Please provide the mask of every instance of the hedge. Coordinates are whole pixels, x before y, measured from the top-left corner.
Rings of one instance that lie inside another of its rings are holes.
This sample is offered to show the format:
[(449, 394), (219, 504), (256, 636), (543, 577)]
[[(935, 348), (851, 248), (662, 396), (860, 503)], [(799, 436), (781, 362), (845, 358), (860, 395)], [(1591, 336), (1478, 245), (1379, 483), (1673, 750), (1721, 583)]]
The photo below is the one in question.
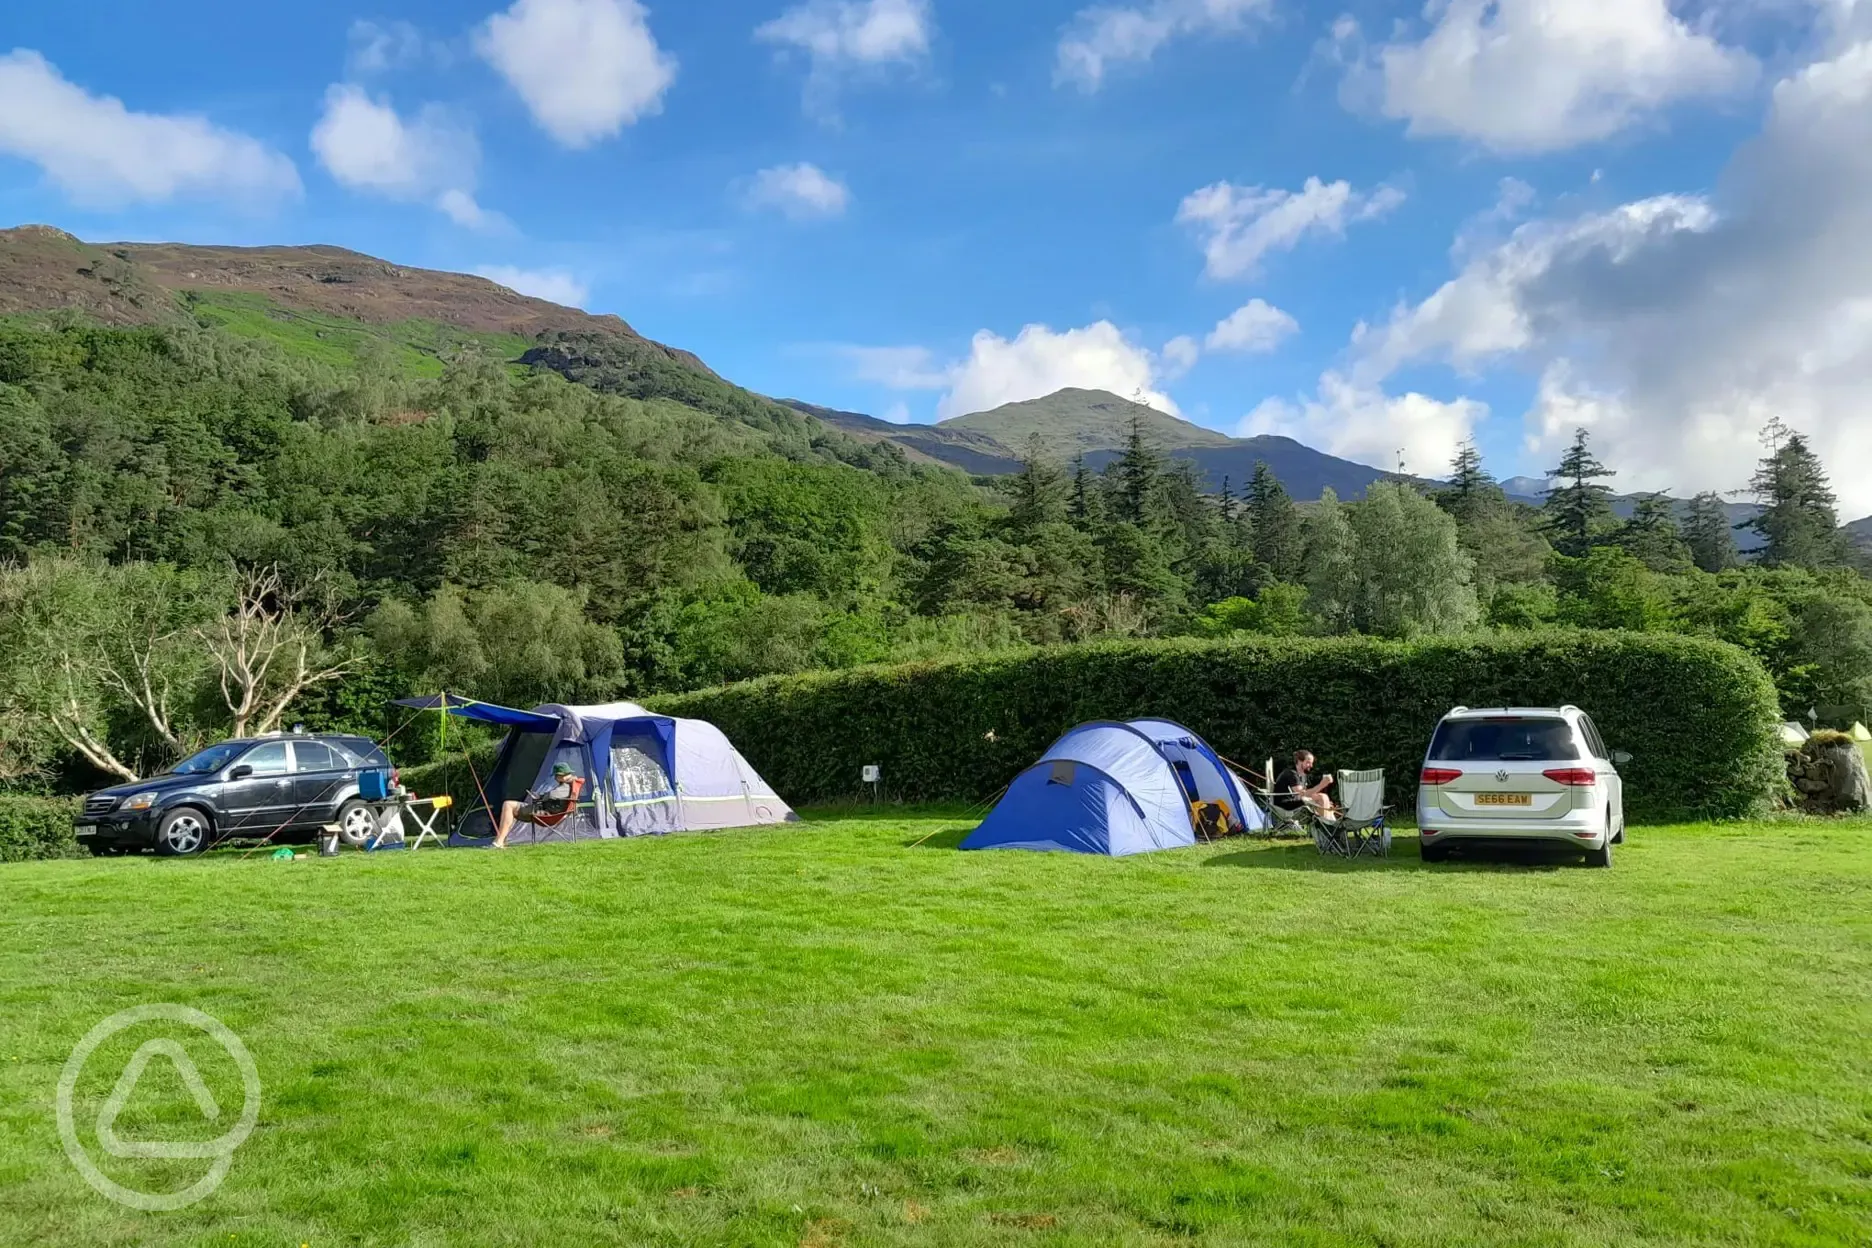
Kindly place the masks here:
[(477, 773), (482, 784), (488, 782), (500, 745), (496, 743), (463, 755), (453, 755), (446, 759), (418, 766), (399, 769), (400, 782), (410, 791), (421, 796), (435, 796), (446, 792), (455, 798), (455, 806), (448, 821), (451, 826), (467, 812), (482, 806), (476, 782)]
[(79, 799), (8, 795), (0, 795), (0, 863), (76, 857), (83, 853), (74, 837), (73, 818)]
[(1311, 747), (1326, 770), (1384, 767), (1391, 801), (1408, 809), (1430, 733), (1452, 706), (1580, 706), (1593, 716), (1609, 746), (1635, 756), (1625, 768), (1627, 813), (1636, 820), (1747, 816), (1764, 811), (1783, 782), (1776, 691), (1764, 668), (1742, 650), (1713, 640), (1658, 634), (1553, 632), (1398, 643), (1359, 638), (1196, 640), (1108, 643), (763, 680), (652, 700), (660, 712), (717, 723), (783, 797), (798, 804), (860, 797), (860, 767), (880, 763), (887, 795), (904, 801), (983, 800), (993, 796), (1065, 730), (1084, 720), (1163, 716), (1196, 729), (1223, 755), (1259, 770), (1262, 760)]

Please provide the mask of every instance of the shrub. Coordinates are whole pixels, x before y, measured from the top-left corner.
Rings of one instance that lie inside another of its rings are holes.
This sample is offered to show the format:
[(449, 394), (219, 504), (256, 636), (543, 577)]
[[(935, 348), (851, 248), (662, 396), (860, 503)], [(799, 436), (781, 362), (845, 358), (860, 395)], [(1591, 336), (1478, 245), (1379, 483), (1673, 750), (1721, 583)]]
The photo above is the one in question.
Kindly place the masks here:
[(77, 857), (83, 852), (74, 838), (73, 817), (77, 803), (74, 799), (10, 795), (0, 795), (0, 862), (8, 862)]
[(886, 790), (898, 800), (982, 800), (994, 795), (1066, 729), (1085, 720), (1165, 716), (1206, 736), (1220, 753), (1252, 768), (1303, 745), (1317, 751), (1325, 768), (1386, 768), (1391, 801), (1404, 807), (1414, 799), (1418, 770), (1434, 725), (1453, 705), (1580, 705), (1593, 715), (1609, 745), (1636, 756), (1623, 771), (1632, 818), (1739, 817), (1762, 810), (1783, 781), (1774, 686), (1756, 660), (1724, 642), (1657, 634), (1551, 632), (1393, 643), (1367, 639), (1262, 638), (1108, 643), (763, 680), (653, 700), (656, 710), (716, 722), (787, 800), (819, 803), (857, 796), (861, 765), (881, 764)]
[(456, 755), (434, 762), (399, 770), (401, 783), (418, 796), (436, 796), (446, 792), (455, 798), (455, 804), (449, 822), (452, 827), (467, 812), (483, 805), (476, 780), (483, 786), (488, 782), (495, 763), (500, 744), (496, 742), (476, 749), (464, 755)]

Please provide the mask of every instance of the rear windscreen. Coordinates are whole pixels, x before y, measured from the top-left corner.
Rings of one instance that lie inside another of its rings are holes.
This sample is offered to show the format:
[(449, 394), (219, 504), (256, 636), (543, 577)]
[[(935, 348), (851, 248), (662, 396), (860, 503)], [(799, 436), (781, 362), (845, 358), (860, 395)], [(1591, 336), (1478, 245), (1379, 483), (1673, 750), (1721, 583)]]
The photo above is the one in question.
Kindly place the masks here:
[(1458, 761), (1575, 760), (1580, 757), (1570, 725), (1563, 720), (1548, 718), (1503, 718), (1482, 720), (1450, 720), (1439, 725), (1428, 754), (1431, 761)]

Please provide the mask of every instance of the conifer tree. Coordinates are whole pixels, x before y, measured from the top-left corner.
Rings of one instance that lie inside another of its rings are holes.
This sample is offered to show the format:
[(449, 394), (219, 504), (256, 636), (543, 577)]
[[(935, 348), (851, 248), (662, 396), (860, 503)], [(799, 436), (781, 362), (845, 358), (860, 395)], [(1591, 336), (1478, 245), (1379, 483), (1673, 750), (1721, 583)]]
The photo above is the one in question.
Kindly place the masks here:
[(1760, 561), (1769, 566), (1819, 568), (1839, 566), (1847, 562), (1848, 546), (1839, 529), (1836, 500), (1821, 463), (1804, 436), (1775, 419), (1763, 432), (1771, 451), (1760, 463), (1750, 485), (1762, 510), (1748, 525), (1765, 539)]
[(1683, 539), (1671, 500), (1662, 493), (1650, 493), (1639, 498), (1632, 517), (1619, 529), (1617, 544), (1655, 572), (1678, 574), (1687, 572), (1692, 564), (1691, 552)]
[(1162, 458), (1146, 440), (1140, 418), (1132, 417), (1123, 455), (1115, 464), (1123, 520), (1140, 526), (1145, 523), (1149, 501), (1162, 471)]
[(1266, 570), (1269, 580), (1296, 581), (1304, 569), (1304, 538), (1297, 509), (1289, 495), (1264, 460), (1257, 462), (1246, 496), (1244, 511), (1252, 533), (1252, 548), (1256, 563)]
[(1683, 536), (1696, 566), (1705, 572), (1718, 573), (1735, 568), (1739, 562), (1732, 524), (1721, 498), (1712, 491), (1697, 495), (1692, 501), (1688, 522), (1683, 531)]
[(1434, 501), (1461, 524), (1472, 523), (1494, 504), (1505, 503), (1505, 497), (1491, 474), (1485, 468), (1479, 450), (1472, 440), (1460, 446), (1451, 466), (1451, 476), (1448, 486), (1433, 495)]
[(1014, 488), (1015, 500), (1010, 519), (1017, 534), (1029, 535), (1043, 525), (1061, 520), (1066, 515), (1066, 492), (1062, 475), (1047, 454), (1043, 440), (1036, 434), (1030, 438), (1020, 473), (1015, 477)]
[(1548, 474), (1560, 483), (1548, 495), (1544, 507), (1547, 528), (1554, 546), (1560, 553), (1573, 557), (1584, 557), (1611, 522), (1610, 490), (1597, 482), (1616, 475), (1591, 453), (1588, 432), (1581, 427), (1561, 463)]

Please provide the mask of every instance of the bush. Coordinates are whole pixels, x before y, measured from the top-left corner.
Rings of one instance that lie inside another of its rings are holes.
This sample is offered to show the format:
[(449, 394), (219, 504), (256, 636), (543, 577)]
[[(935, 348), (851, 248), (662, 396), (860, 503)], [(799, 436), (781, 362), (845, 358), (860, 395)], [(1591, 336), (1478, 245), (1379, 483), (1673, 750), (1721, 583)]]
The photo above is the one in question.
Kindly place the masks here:
[(880, 763), (889, 795), (902, 800), (981, 800), (993, 796), (1065, 730), (1086, 720), (1166, 716), (1199, 731), (1224, 755), (1258, 771), (1264, 760), (1306, 745), (1330, 768), (1385, 767), (1392, 802), (1408, 807), (1433, 725), (1454, 705), (1580, 705), (1593, 715), (1610, 746), (1636, 756), (1625, 769), (1628, 813), (1634, 818), (1739, 817), (1762, 811), (1783, 781), (1774, 686), (1755, 659), (1725, 643), (1668, 635), (1550, 632), (1541, 634), (1392, 643), (1368, 639), (1267, 638), (1103, 643), (912, 665), (762, 680), (654, 700), (655, 710), (717, 723), (783, 797), (796, 802), (834, 801), (859, 795), (861, 765)]
[(497, 742), (476, 749), (465, 755), (452, 755), (445, 759), (415, 767), (398, 769), (401, 783), (418, 796), (435, 796), (446, 792), (455, 798), (455, 806), (450, 812), (449, 826), (455, 826), (465, 813), (483, 805), (477, 783), (484, 785), (489, 781), (501, 744)]
[(0, 863), (78, 857), (82, 852), (73, 835), (73, 817), (78, 802), (74, 799), (8, 795), (0, 795)]

